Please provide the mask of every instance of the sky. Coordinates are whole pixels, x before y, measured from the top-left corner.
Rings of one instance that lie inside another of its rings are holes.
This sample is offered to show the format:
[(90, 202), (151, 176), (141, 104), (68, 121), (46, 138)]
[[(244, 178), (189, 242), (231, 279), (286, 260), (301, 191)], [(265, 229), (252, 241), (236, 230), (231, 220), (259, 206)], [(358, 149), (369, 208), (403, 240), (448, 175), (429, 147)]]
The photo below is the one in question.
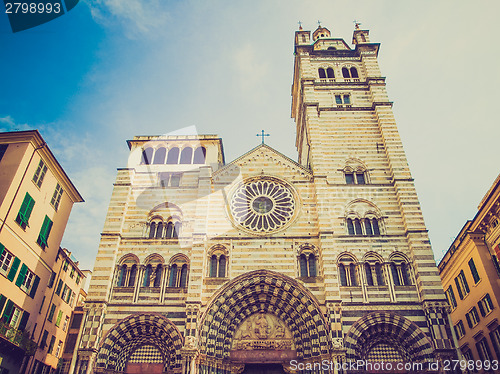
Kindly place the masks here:
[(387, 88), (416, 187), (436, 259), (440, 260), (463, 225), (476, 214), (478, 204), (499, 173), (500, 133), (497, 117), (500, 78), (497, 19), (500, 9), (499, 1), (360, 1), (256, 0), (248, 1), (210, 0), (81, 0), (73, 10), (51, 22), (13, 34), (1, 3), (0, 8), (0, 72), (0, 131), (38, 129), (84, 198), (84, 203), (75, 204), (62, 243), (79, 260), (82, 269), (92, 269), (97, 251), (117, 168), (127, 166), (128, 148), (125, 141), (136, 135), (158, 135), (195, 125), (199, 134), (218, 134), (223, 140), (227, 163), (259, 144), (256, 134), (263, 129), (270, 134), (265, 142), (296, 161), (295, 124), (290, 117), (294, 35), (300, 20), (305, 30), (314, 31), (319, 21), (335, 36), (351, 44), (354, 19), (361, 22), (361, 28), (370, 30), (370, 41), (381, 43), (379, 62), (383, 77), (387, 77)]

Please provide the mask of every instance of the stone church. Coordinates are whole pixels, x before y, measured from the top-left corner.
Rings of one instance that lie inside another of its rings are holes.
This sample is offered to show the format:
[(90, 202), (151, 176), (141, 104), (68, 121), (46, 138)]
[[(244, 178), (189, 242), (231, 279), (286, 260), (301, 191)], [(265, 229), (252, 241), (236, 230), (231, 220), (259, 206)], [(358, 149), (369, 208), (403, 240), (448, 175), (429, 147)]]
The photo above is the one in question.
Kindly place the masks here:
[[(226, 162), (221, 139), (215, 135), (138, 136), (128, 142), (130, 156), (126, 167), (118, 169), (85, 308), (86, 312), (79, 347), (75, 373), (306, 373), (378, 373), (375, 363), (394, 363), (391, 373), (435, 373), (430, 365), (456, 356), (448, 311), (416, 192), (377, 59), (380, 45), (369, 41), (369, 31), (355, 28), (351, 46), (320, 25), (313, 33), (300, 29), (295, 32), (292, 113), (296, 126), (297, 162), (263, 143), (230, 162)], [(348, 365), (360, 361), (362, 366)]]

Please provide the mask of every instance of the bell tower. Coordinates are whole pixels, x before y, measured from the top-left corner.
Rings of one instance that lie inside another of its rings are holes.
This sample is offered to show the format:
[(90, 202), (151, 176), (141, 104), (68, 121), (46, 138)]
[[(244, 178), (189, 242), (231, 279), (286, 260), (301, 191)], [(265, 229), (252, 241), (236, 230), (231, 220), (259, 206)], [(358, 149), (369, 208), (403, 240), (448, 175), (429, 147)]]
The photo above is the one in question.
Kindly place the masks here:
[[(453, 344), (447, 314), (447, 307), (413, 181), (393, 114), (392, 105), (386, 91), (386, 78), (381, 75), (378, 63), (379, 43), (370, 42), (368, 30), (361, 30), (356, 23), (351, 47), (341, 38), (336, 38), (327, 28), (320, 26), (312, 33), (312, 41), (308, 43), (310, 31), (298, 30), (295, 36), (291, 115), (296, 125), (296, 145), (298, 152), (298, 162), (313, 172), (318, 214), (319, 234), (326, 278), (334, 280), (326, 286), (326, 303), (333, 306), (341, 305), (342, 313), (349, 316), (342, 320), (334, 335), (339, 338), (352, 331), (351, 324), (369, 310), (373, 312), (388, 313), (397, 309), (400, 316), (416, 323), (425, 315), (429, 329), (427, 333), (435, 347), (441, 347), (444, 356), (453, 354)], [(371, 266), (378, 261), (380, 279), (375, 283)], [(374, 283), (388, 287), (375, 290)], [(437, 312), (441, 316), (439, 320), (431, 317)], [(406, 260), (404, 267), (397, 258)], [(360, 312), (360, 304), (365, 311)]]

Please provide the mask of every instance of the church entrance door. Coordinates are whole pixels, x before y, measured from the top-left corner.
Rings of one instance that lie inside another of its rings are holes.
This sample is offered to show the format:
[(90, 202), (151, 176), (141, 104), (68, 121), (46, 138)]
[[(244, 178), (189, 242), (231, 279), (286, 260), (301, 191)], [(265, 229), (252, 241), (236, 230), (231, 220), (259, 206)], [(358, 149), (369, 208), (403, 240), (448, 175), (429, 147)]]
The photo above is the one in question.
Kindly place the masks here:
[(284, 374), (285, 372), (283, 369), (282, 365), (278, 364), (246, 364), (244, 370), (242, 374)]

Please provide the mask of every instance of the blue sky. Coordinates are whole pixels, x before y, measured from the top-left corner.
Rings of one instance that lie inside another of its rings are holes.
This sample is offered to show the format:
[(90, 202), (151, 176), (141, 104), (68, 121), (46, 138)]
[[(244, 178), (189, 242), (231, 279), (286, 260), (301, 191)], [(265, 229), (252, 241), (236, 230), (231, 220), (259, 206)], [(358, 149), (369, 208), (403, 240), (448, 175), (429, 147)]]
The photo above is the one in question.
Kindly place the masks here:
[(62, 244), (75, 253), (84, 268), (92, 268), (117, 168), (126, 166), (128, 151), (125, 141), (139, 134), (162, 134), (195, 124), (199, 133), (218, 134), (223, 138), (227, 162), (259, 144), (256, 135), (262, 128), (270, 133), (266, 143), (296, 160), (294, 124), (290, 116), (290, 91), (293, 69), (293, 36), (300, 20), (306, 30), (315, 30), (318, 18), (336, 36), (351, 42), (354, 18), (369, 30), (372, 42), (381, 42), (379, 60), (405, 148), (435, 253), (438, 261), (466, 220), (473, 217), (479, 202), (499, 172), (499, 129), (497, 117), (500, 53), (496, 47), (498, 2), (432, 1), (409, 2), (395, 1), (297, 1), (260, 0), (248, 1), (82, 0), (75, 8), (62, 17), (32, 29), (12, 34), (5, 14), (0, 14), (0, 47), (3, 52), (0, 62), (0, 131), (38, 129), (85, 199), (85, 203), (75, 205)]

